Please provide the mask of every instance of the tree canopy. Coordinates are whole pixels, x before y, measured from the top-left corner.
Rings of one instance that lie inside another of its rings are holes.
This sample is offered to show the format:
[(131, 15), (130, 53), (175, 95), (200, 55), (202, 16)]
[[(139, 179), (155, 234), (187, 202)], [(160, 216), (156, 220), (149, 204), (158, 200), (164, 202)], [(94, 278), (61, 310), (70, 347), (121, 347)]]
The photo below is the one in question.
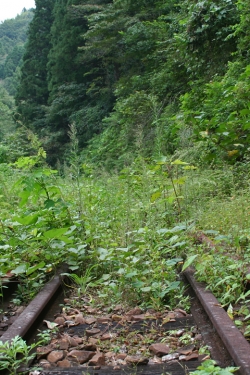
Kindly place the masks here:
[[(164, 154), (171, 154), (181, 147), (184, 135), (188, 135), (189, 143), (205, 141), (206, 147), (216, 148), (220, 157), (223, 148), (226, 158), (236, 142), (243, 145), (234, 155), (241, 157), (246, 150), (248, 135), (247, 124), (240, 126), (242, 119), (248, 123), (248, 104), (243, 102), (237, 84), (248, 92), (248, 85), (244, 77), (248, 77), (248, 9), (244, 1), (226, 0), (183, 1), (163, 0), (151, 1), (87, 0), (37, 0), (34, 18), (30, 25), (18, 92), (16, 96), (19, 118), (39, 135), (47, 151), (51, 164), (66, 157), (69, 140), (69, 126), (74, 123), (78, 132), (79, 144), (85, 156), (94, 161), (103, 161), (114, 165), (127, 163), (139, 154), (148, 157)], [(230, 129), (221, 123), (230, 121)], [(229, 92), (227, 99), (222, 93)]]

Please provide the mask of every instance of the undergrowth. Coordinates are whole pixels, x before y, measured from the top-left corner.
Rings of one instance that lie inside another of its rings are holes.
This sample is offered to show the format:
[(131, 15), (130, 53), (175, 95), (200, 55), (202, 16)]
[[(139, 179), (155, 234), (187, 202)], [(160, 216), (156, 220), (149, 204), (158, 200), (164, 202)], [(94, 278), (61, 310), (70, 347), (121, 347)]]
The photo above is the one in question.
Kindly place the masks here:
[[(20, 158), (14, 165), (4, 165), (0, 171), (0, 179), (3, 183), (0, 205), (2, 212), (0, 239), (1, 262), (0, 271), (1, 277), (10, 271), (19, 278), (21, 291), (16, 299), (20, 304), (31, 299), (62, 263), (66, 262), (80, 284), (79, 289), (90, 290), (94, 287), (100, 298), (110, 304), (125, 300), (129, 304), (138, 304), (149, 307), (174, 306), (187, 307), (188, 303), (184, 295), (184, 288), (177, 271), (187, 259), (192, 259), (197, 268), (197, 277), (207, 282), (224, 305), (235, 303), (246, 291), (249, 241), (249, 214), (248, 183), (246, 177), (241, 190), (236, 183), (237, 177), (231, 167), (215, 170), (201, 170), (179, 159), (173, 160), (163, 157), (150, 163), (140, 158), (133, 164), (117, 173), (110, 173), (79, 162), (76, 146), (71, 152), (71, 166), (66, 168), (63, 176), (45, 164), (43, 151), (39, 150), (37, 157)], [(216, 243), (223, 243), (227, 250), (213, 251), (195, 243), (193, 235), (198, 230), (206, 230), (214, 239)], [(75, 135), (73, 127), (70, 135), (73, 143)], [(236, 257), (231, 257), (236, 252)]]

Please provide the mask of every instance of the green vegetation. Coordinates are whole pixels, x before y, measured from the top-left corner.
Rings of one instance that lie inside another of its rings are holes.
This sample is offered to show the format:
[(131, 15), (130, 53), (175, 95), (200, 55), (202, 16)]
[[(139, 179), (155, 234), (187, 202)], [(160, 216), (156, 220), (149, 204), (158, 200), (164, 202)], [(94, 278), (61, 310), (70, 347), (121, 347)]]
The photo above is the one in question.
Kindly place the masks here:
[(228, 367), (224, 369), (222, 369), (217, 366), (215, 361), (211, 360), (206, 360), (200, 365), (196, 371), (190, 373), (190, 375), (229, 375), (237, 371), (239, 369), (235, 367)]
[[(235, 98), (243, 95), (240, 82), (247, 76), (248, 61), (241, 56), (247, 53), (247, 12), (242, 4), (233, 0), (208, 1), (200, 2), (144, 1), (128, 2), (104, 0), (58, 0), (42, 2), (38, 1), (33, 20), (30, 25), (29, 34), (16, 100), (20, 120), (40, 137), (48, 155), (48, 162), (53, 165), (58, 161), (62, 162), (67, 156), (70, 139), (68, 135), (69, 123), (76, 126), (83, 157), (110, 168), (120, 168), (130, 163), (139, 155), (148, 157), (171, 154), (183, 148), (183, 137), (187, 146), (193, 141), (204, 141), (204, 145), (219, 152), (226, 142), (226, 157), (239, 158), (246, 153), (248, 104)], [(218, 102), (218, 95), (229, 88), (231, 95), (224, 96), (223, 103)], [(238, 128), (243, 118), (246, 124), (241, 135)], [(226, 102), (233, 97), (235, 102), (229, 107)], [(230, 126), (221, 124), (230, 116)], [(218, 116), (217, 106), (224, 107)], [(42, 23), (41, 33), (36, 32)], [(215, 101), (209, 106), (205, 103)], [(235, 103), (241, 101), (241, 106)]]
[[(246, 285), (248, 281), (247, 265), (250, 257), (248, 235), (249, 219), (240, 225), (246, 207), (238, 207), (233, 219), (220, 231), (209, 228), (206, 215), (214, 200), (214, 194), (223, 203), (223, 220), (230, 211), (232, 199), (239, 200), (244, 192), (240, 190), (239, 195), (235, 196), (231, 167), (225, 167), (223, 176), (222, 172), (213, 170), (204, 179), (204, 174), (187, 163), (177, 159), (173, 162), (164, 158), (149, 164), (141, 158), (117, 174), (110, 174), (85, 164), (78, 164), (76, 144), (71, 147), (71, 165), (64, 168), (64, 177), (59, 176), (58, 172), (45, 165), (45, 153), (41, 147), (35, 156), (21, 157), (11, 165), (3, 165), (1, 176), (3, 191), (1, 198), (2, 219), (0, 236), (1, 244), (1, 273), (3, 277), (9, 270), (20, 278), (20, 290), (14, 300), (21, 302), (31, 299), (61, 263), (67, 262), (72, 272), (71, 277), (81, 294), (94, 288), (103, 302), (108, 301), (113, 304), (126, 300), (128, 304), (140, 304), (159, 308), (161, 305), (174, 306), (178, 304), (186, 307), (187, 301), (183, 294), (183, 288), (176, 271), (187, 257), (183, 269), (192, 263), (197, 265), (197, 277), (206, 282), (225, 306), (236, 303), (241, 295), (241, 301), (247, 300)], [(216, 248), (210, 249), (195, 243), (194, 236), (198, 228), (203, 228), (209, 235), (214, 237)], [(213, 206), (213, 212), (218, 221), (221, 208), (219, 204)], [(214, 193), (207, 185), (207, 179), (214, 188)], [(226, 255), (223, 243), (228, 247)], [(75, 136), (71, 132), (72, 142)]]
[(25, 341), (21, 337), (17, 336), (10, 342), (6, 342), (4, 343), (0, 341), (0, 370), (8, 370), (9, 375), (16, 375), (20, 366), (23, 365), (28, 365), (31, 360), (35, 357), (36, 353), (32, 353), (32, 349), (34, 349), (38, 344), (27, 345)]
[(19, 77), (20, 73), (20, 68), (25, 48), (25, 44), (27, 40), (27, 31), (29, 24), (33, 17), (33, 12), (24, 8), (21, 14), (17, 16), (13, 19), (6, 20), (0, 24), (0, 73), (1, 85), (7, 90), (10, 95), (15, 95)]
[[(180, 306), (187, 308), (188, 304), (178, 272), (192, 264), (196, 269), (196, 277), (207, 284), (246, 336), (250, 337), (249, 318), (250, 209), (249, 190), (250, 173), (249, 169), (250, 109), (249, 4), (244, 0), (165, 1), (77, 0), (37, 0), (33, 19), (30, 12), (24, 12), (15, 20), (0, 24), (0, 76), (3, 80), (0, 90), (0, 177), (1, 185), (0, 206), (1, 210), (0, 237), (1, 277), (10, 271), (21, 280), (15, 303), (27, 302), (64, 261), (68, 263), (73, 281), (79, 293), (95, 293), (98, 303), (116, 304), (120, 301), (155, 308)], [(200, 230), (213, 241), (213, 245), (199, 241)], [(27, 43), (23, 31), (30, 21)], [(15, 92), (16, 108), (12, 96)]]
[[(23, 9), (22, 13), (14, 19), (10, 19), (5, 21), (0, 24), (0, 120), (0, 163), (11, 161), (20, 155), (18, 152), (14, 157), (13, 142), (14, 138), (21, 138), (21, 134), (15, 135), (16, 125), (13, 116), (16, 110), (14, 98), (13, 97), (16, 93), (18, 82), (20, 75), (20, 67), (22, 63), (22, 59), (25, 49), (25, 44), (27, 40), (27, 32), (28, 26), (33, 16), (33, 12)], [(23, 139), (19, 142), (22, 143)]]

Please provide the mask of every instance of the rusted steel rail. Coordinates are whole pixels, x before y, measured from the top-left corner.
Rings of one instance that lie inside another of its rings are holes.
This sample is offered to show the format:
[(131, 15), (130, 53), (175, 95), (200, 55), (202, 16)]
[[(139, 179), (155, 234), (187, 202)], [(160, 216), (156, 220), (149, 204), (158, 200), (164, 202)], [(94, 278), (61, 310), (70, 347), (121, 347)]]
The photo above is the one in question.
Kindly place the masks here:
[(56, 275), (52, 280), (47, 283), (44, 287), (30, 303), (20, 315), (8, 329), (1, 337), (1, 342), (11, 341), (15, 336), (25, 337), (29, 330), (35, 325), (37, 320), (53, 299), (55, 295), (58, 291), (62, 283), (62, 279), (60, 275)]
[(217, 332), (232, 358), (236, 366), (240, 367), (240, 373), (243, 375), (250, 375), (250, 345), (241, 333), (237, 328), (226, 312), (221, 306), (218, 301), (211, 292), (207, 290), (205, 285), (196, 281), (194, 277), (194, 269), (189, 268), (183, 272), (185, 276), (192, 287), (196, 295), (199, 299), (204, 309)]
[[(190, 268), (184, 271), (185, 276), (206, 313), (212, 325), (220, 337), (222, 342), (230, 356), (230, 365), (237, 365), (240, 369), (238, 374), (245, 375), (250, 375), (250, 345), (239, 331), (212, 293), (206, 290), (205, 285), (197, 282), (194, 277), (194, 271)], [(11, 341), (16, 335), (26, 338), (28, 334), (35, 330), (34, 328), (39, 317), (41, 321), (41, 315), (46, 309), (49, 303), (55, 300), (55, 297), (59, 290), (62, 283), (62, 278), (57, 274), (51, 281), (47, 283), (43, 289), (28, 306), (7, 331), (1, 336), (1, 342)], [(83, 373), (83, 368), (71, 370), (61, 369), (47, 370), (42, 373), (65, 374), (65, 370), (69, 374), (74, 374)], [(119, 373), (116, 371), (107, 372), (104, 367), (103, 371), (95, 371), (95, 374), (113, 373)], [(152, 367), (150, 371), (150, 366), (144, 370), (143, 374), (155, 372)], [(195, 369), (195, 363), (193, 362), (188, 364), (189, 370)], [(171, 368), (172, 373), (177, 374), (174, 369), (177, 365), (173, 363)], [(195, 309), (193, 315), (195, 321)], [(218, 350), (218, 342), (215, 350)], [(139, 369), (138, 374), (142, 371)]]

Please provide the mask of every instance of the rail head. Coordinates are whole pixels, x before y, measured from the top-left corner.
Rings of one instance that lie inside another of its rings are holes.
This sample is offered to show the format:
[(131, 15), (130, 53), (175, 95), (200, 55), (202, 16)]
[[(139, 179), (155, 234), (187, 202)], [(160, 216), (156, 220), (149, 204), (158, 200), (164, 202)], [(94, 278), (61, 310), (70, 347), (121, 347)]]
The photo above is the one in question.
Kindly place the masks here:
[(219, 302), (211, 292), (207, 290), (205, 285), (196, 281), (194, 275), (194, 270), (190, 267), (183, 272), (183, 273), (199, 299), (210, 320), (235, 363), (236, 366), (240, 368), (239, 372), (243, 375), (250, 375), (250, 345), (222, 307)]

